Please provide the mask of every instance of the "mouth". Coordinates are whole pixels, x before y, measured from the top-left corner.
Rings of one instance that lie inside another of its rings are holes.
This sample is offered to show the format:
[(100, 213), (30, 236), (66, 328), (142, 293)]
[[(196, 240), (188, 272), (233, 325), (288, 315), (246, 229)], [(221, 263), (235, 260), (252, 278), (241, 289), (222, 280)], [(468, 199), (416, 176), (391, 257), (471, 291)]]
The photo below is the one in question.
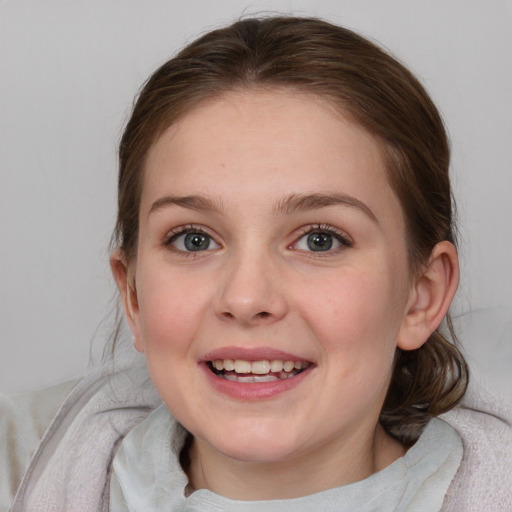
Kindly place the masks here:
[(307, 361), (276, 360), (264, 360), (252, 361), (241, 359), (216, 359), (207, 361), (207, 365), (210, 371), (220, 378), (228, 381), (242, 383), (253, 384), (280, 381), (293, 378), (308, 369), (312, 364)]

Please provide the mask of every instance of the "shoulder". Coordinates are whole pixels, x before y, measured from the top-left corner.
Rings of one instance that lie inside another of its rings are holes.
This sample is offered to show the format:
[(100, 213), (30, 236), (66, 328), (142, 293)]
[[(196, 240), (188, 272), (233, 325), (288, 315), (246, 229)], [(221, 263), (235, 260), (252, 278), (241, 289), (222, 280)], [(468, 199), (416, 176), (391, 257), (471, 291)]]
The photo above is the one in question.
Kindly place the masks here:
[(450, 424), (457, 430), (463, 441), (463, 460), (448, 492), (443, 510), (450, 511), (512, 510), (512, 399), (496, 391), (491, 391), (483, 386), (473, 383), (460, 406), (442, 416), (443, 420)]
[(19, 486), (12, 504), (12, 511), (45, 510), (48, 503), (52, 503), (55, 510), (104, 510), (112, 459), (123, 437), (162, 402), (152, 384), (145, 365), (111, 361), (94, 370), (78, 382), (67, 396), (50, 423), (39, 443)]
[(10, 503), (33, 454), (49, 423), (66, 397), (77, 381), (69, 381), (64, 383), (37, 391), (12, 394), (0, 394), (0, 511), (6, 510)]

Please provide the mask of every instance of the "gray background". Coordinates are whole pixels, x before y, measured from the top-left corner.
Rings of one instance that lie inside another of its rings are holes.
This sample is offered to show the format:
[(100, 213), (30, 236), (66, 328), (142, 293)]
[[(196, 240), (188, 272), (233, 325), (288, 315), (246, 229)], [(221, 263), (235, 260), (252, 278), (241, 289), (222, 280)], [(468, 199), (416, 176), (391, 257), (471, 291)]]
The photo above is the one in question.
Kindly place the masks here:
[(319, 0), (259, 1), (209, 0), (184, 2), (149, 0), (38, 1), (0, 0), (0, 325), (2, 329), (0, 351), (0, 391), (28, 390), (78, 376), (101, 357), (102, 347), (113, 325), (114, 286), (108, 270), (108, 243), (114, 220), (116, 171), (115, 148), (134, 95), (149, 73), (199, 33), (230, 21), (243, 14), (270, 11), (319, 16), (354, 29), (379, 41), (409, 66), (423, 81), (441, 110), (451, 135), (453, 150), (453, 180), (458, 201), (461, 231), (462, 284), (454, 309), (467, 356), (473, 370), (512, 393), (512, 272), (509, 264), (512, 253), (512, 163), (512, 1), (508, 0)]

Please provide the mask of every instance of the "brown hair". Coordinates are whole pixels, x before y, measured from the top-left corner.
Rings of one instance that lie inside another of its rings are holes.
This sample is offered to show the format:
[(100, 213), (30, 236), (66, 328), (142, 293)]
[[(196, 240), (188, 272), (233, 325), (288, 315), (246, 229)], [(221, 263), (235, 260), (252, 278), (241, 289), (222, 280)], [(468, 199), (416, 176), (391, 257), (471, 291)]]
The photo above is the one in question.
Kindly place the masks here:
[[(411, 272), (417, 273), (426, 262), (434, 246), (443, 239), (455, 243), (453, 208), (448, 171), (450, 156), (449, 145), (441, 117), (427, 93), (415, 77), (401, 64), (374, 44), (351, 31), (317, 19), (288, 17), (244, 19), (224, 28), (207, 33), (189, 45), (155, 72), (142, 88), (120, 143), (119, 156), (118, 216), (113, 239), (128, 261), (136, 255), (139, 209), (145, 158), (150, 147), (164, 130), (193, 108), (232, 89), (289, 87), (323, 98), (361, 125), (383, 142), (389, 181), (403, 207)], [(380, 421), (389, 432), (404, 442), (412, 441), (429, 418), (451, 409), (460, 401), (466, 389), (468, 374), (466, 363), (457, 346), (449, 317), (447, 323), (453, 343), (437, 329), (420, 349), (408, 352), (397, 349), (394, 371)]]

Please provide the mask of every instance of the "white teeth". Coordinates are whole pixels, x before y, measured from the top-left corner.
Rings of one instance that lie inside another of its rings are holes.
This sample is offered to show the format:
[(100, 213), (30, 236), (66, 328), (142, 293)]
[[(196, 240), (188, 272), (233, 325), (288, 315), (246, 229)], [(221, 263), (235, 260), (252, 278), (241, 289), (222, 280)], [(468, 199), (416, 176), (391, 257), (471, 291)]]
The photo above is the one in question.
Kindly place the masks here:
[(270, 364), (270, 368), (272, 372), (281, 372), (283, 369), (283, 361), (277, 360), (272, 360)]
[(295, 365), (293, 361), (286, 361), (285, 363), (284, 361), (283, 367), (284, 371), (289, 372), (291, 372), (295, 367)]
[(230, 374), (224, 374), (223, 376), (226, 380), (239, 382), (244, 383), (255, 383), (268, 382), (280, 380), (279, 377), (272, 375), (237, 375), (235, 372)]
[(299, 361), (266, 360), (254, 361), (236, 359), (238, 360), (227, 359), (223, 360), (218, 359), (210, 362), (214, 369), (218, 371), (235, 372), (239, 374), (267, 375), (268, 373), (280, 374), (280, 378), (288, 377), (296, 375), (300, 370), (308, 368), (311, 363)]
[(251, 366), (252, 366), (250, 361), (240, 360), (235, 360), (234, 363), (234, 369), (236, 373), (245, 373), (243, 374), (251, 373)]
[(251, 368), (251, 373), (255, 374), (260, 375), (268, 374), (270, 370), (270, 365), (269, 361), (256, 361), (252, 363)]

